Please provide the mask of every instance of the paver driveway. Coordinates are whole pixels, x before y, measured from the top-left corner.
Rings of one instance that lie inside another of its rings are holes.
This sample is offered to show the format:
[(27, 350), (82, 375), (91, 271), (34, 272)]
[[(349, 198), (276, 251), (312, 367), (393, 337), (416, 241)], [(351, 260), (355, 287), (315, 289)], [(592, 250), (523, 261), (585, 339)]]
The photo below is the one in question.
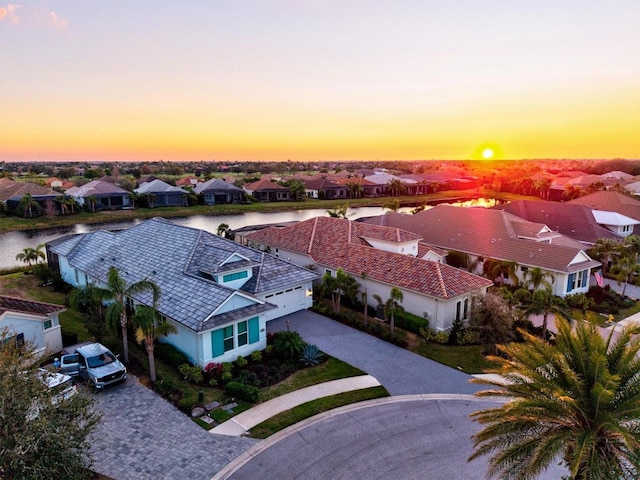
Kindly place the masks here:
[(103, 418), (94, 434), (91, 451), (94, 461), (93, 470), (118, 480), (135, 479), (171, 479), (208, 480), (233, 459), (258, 442), (252, 439), (209, 434), (157, 394), (140, 384), (135, 377), (129, 377), (125, 383), (95, 394), (98, 406), (103, 413)]
[(306, 342), (317, 345), (321, 350), (354, 366), (373, 376), (393, 395), (401, 395), (427, 393), (446, 393), (471, 394), (486, 387), (467, 383), (472, 376), (423, 357), (310, 311), (305, 310), (268, 322), (268, 332), (273, 332), (286, 329), (288, 324), (290, 329), (299, 332)]

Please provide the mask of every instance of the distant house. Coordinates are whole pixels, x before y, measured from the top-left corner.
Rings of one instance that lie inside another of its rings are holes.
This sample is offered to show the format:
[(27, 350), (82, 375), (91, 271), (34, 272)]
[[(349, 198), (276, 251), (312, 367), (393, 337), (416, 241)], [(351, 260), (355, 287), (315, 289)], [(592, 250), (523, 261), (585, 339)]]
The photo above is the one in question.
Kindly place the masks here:
[(413, 215), (391, 213), (362, 220), (367, 223), (400, 228), (421, 235), (426, 243), (448, 251), (458, 251), (466, 254), (478, 263), (477, 272), (483, 273), (483, 262), (488, 259), (514, 262), (519, 266), (516, 274), (520, 280), (524, 279), (528, 269), (537, 267), (553, 275), (553, 291), (556, 296), (588, 292), (591, 269), (599, 267), (600, 263), (591, 259), (584, 250), (585, 246), (577, 241), (552, 230), (542, 223), (533, 223), (501, 210), (457, 207), (446, 205), (440, 205)]
[[(312, 281), (319, 277), (316, 273), (201, 230), (177, 225), (160, 218), (155, 218), (118, 232), (100, 231), (68, 236), (47, 243), (47, 256), (50, 268), (59, 272), (65, 281), (74, 286), (83, 286), (90, 283), (102, 286), (106, 283), (109, 267), (115, 267), (128, 284), (147, 279), (156, 283), (162, 292), (157, 306), (157, 311), (176, 327), (177, 332), (161, 339), (183, 351), (191, 361), (203, 367), (210, 362), (223, 362), (232, 361), (266, 347), (266, 323), (271, 320), (312, 306)], [(149, 292), (129, 298), (132, 303), (151, 306), (152, 298)]]
[(185, 187), (189, 186), (192, 187), (202, 182), (196, 177), (194, 176), (189, 176), (176, 180), (176, 186)]
[(596, 243), (598, 239), (603, 239), (607, 238), (619, 240), (633, 233), (634, 227), (640, 224), (640, 221), (615, 212), (608, 212), (601, 210), (596, 210), (580, 204), (545, 201), (519, 200), (492, 208), (503, 210), (529, 221), (546, 225), (553, 230), (590, 246)]
[(306, 178), (301, 181), (304, 184), (307, 197), (318, 199), (318, 198), (325, 199), (347, 199), (347, 190), (346, 186), (340, 184), (327, 179), (328, 178)]
[(49, 188), (54, 189), (60, 189), (63, 187), (64, 181), (58, 178), (54, 177), (50, 178), (46, 178), (45, 182)]
[(403, 308), (409, 312), (429, 320), (431, 329), (448, 330), (456, 319), (467, 320), (470, 314), (471, 297), (476, 294), (482, 295), (493, 282), (463, 270), (428, 259), (433, 258), (441, 260), (447, 252), (421, 243), (421, 236), (398, 228), (383, 227), (336, 218), (318, 217), (282, 228), (270, 227), (247, 234), (244, 239), (251, 245), (261, 250), (268, 249), (278, 257), (302, 266), (313, 265), (317, 273), (334, 275), (340, 267), (360, 284), (360, 291), (367, 289), (367, 302), (375, 307), (374, 295), (378, 295), (385, 301), (390, 295), (391, 288), (397, 287), (404, 293)]
[(203, 183), (195, 184), (194, 193), (202, 195), (205, 205), (242, 203), (244, 194), (242, 189), (221, 179), (215, 178)]
[(109, 210), (131, 208), (130, 196), (130, 192), (108, 181), (100, 180), (94, 180), (79, 187), (72, 187), (66, 191), (66, 195), (75, 199), (81, 206), (85, 206), (89, 209), (104, 210)]
[[(584, 205), (593, 209), (619, 213), (625, 216), (636, 220), (640, 220), (640, 200), (616, 191), (597, 191), (592, 193), (575, 199), (568, 202), (569, 204)], [(640, 235), (640, 226), (636, 225), (634, 228), (634, 234)]]
[(249, 195), (253, 196), (259, 201), (267, 202), (274, 201), (284, 201), (291, 200), (291, 196), (290, 189), (270, 180), (262, 179), (255, 182), (243, 185), (243, 190)]
[(150, 182), (142, 183), (134, 192), (140, 195), (146, 195), (148, 200), (148, 204), (150, 208), (168, 206), (186, 206), (188, 192), (180, 187), (170, 185), (163, 181), (158, 179), (156, 179)]
[(10, 210), (15, 210), (18, 206), (24, 195), (29, 194), (43, 209), (46, 205), (47, 201), (52, 201), (61, 194), (44, 186), (28, 182), (17, 182), (8, 178), (0, 178), (0, 202), (5, 202), (7, 206)]
[(5, 296), (0, 296), (0, 332), (8, 334), (4, 338), (0, 338), (0, 343), (15, 342), (20, 345), (26, 341), (32, 342), (35, 348), (35, 352), (40, 355), (49, 355), (61, 351), (63, 347), (61, 329), (58, 316), (65, 308), (64, 306), (26, 300)]

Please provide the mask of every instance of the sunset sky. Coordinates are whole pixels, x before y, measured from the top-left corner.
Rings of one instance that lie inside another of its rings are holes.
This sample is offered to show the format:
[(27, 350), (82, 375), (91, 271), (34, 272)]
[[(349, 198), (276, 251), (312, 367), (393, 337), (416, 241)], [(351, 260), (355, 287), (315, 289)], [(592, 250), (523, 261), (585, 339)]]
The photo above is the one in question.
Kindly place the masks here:
[(496, 158), (640, 158), (640, 1), (409, 0), (310, 0), (111, 1), (67, 0), (0, 5), (0, 161), (29, 160), (189, 160), (480, 159), (489, 148)]

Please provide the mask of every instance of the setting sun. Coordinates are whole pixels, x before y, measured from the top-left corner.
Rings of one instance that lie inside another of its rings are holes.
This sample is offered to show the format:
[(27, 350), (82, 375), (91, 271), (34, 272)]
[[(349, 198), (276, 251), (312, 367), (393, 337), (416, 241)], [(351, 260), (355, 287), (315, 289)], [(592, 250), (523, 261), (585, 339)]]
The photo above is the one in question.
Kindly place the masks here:
[(482, 151), (482, 157), (485, 159), (489, 159), (493, 158), (494, 154), (494, 152), (491, 148), (487, 148)]

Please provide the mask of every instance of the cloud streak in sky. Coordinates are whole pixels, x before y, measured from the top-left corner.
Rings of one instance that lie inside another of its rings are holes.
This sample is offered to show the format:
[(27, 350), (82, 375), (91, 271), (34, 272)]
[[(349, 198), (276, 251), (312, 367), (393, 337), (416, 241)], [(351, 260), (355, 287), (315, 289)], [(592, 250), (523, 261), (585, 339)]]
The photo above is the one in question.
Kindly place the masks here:
[(21, 6), (19, 5), (9, 4), (5, 7), (0, 7), (0, 21), (8, 20), (8, 21), (17, 26), (20, 22), (20, 18), (16, 12)]
[(57, 14), (53, 11), (51, 11), (48, 16), (52, 24), (57, 27), (63, 29), (67, 27), (68, 19), (64, 18), (60, 18), (58, 14)]

